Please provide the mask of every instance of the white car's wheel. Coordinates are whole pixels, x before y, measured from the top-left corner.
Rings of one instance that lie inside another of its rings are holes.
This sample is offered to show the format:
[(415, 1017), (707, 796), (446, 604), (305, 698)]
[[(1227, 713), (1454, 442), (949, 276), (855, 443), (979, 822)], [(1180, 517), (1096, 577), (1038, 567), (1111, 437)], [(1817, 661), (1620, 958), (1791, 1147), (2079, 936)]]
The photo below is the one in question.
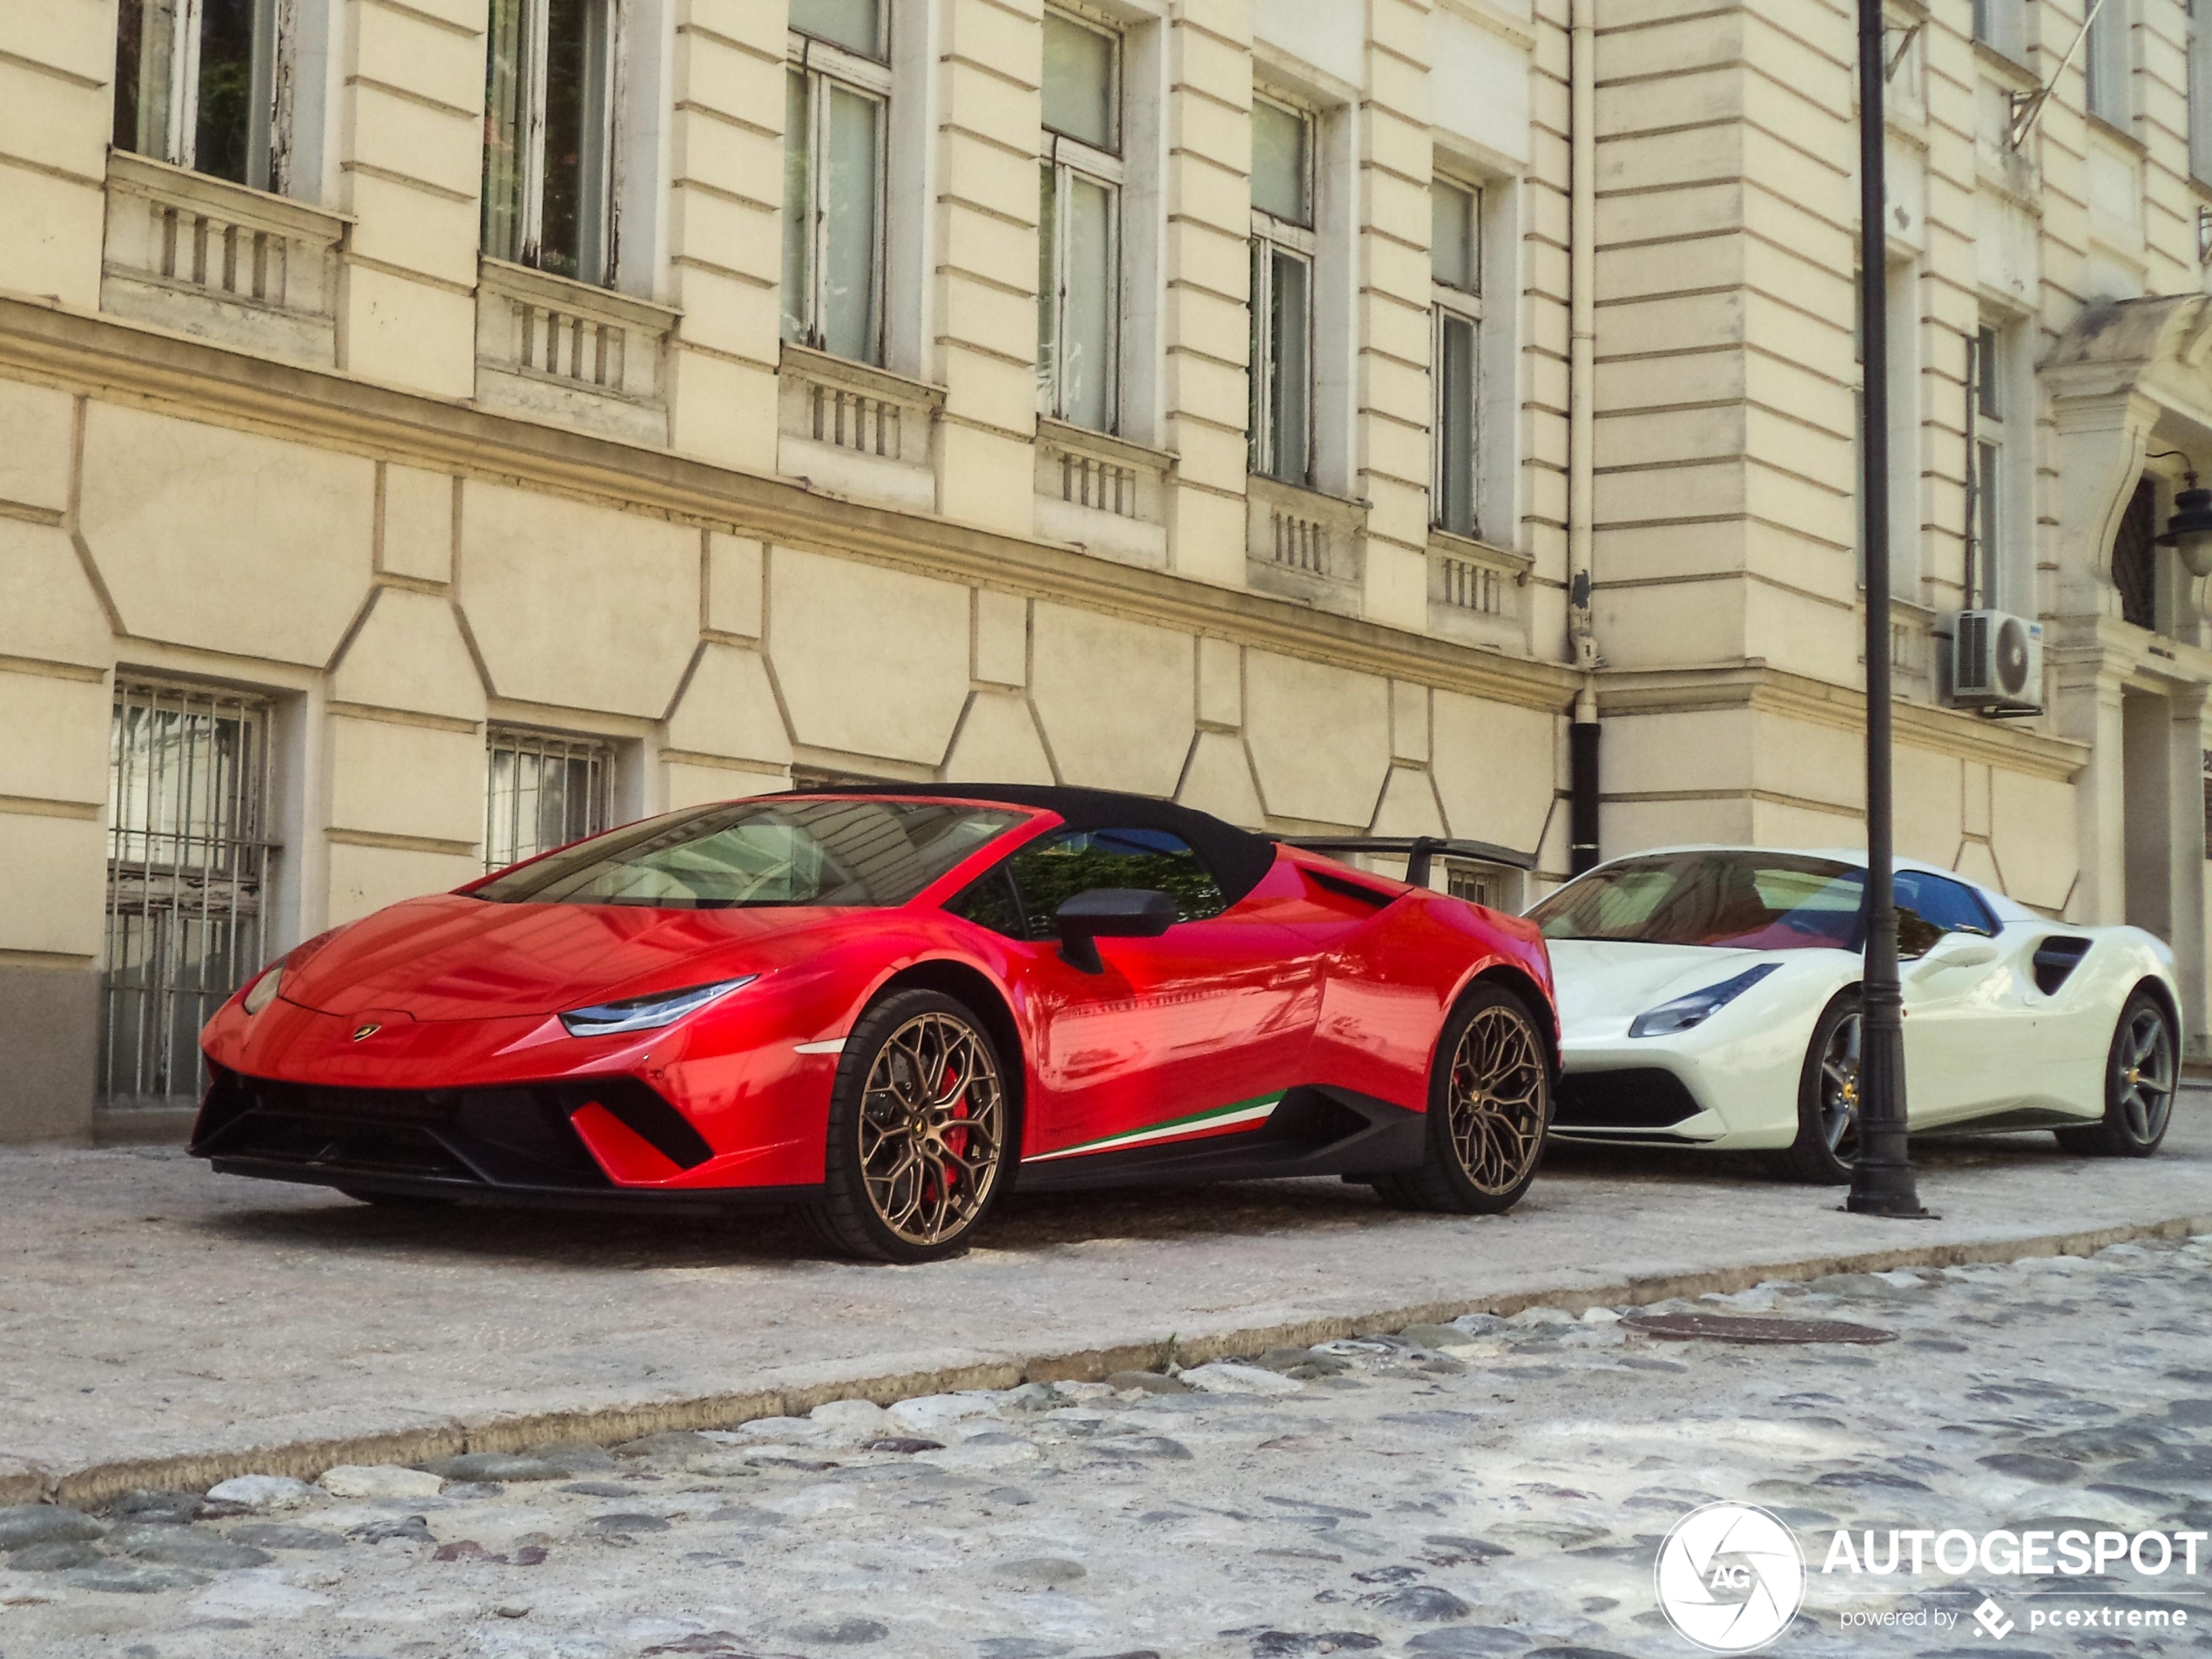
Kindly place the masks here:
[(1862, 1018), (1858, 994), (1855, 988), (1831, 1000), (1816, 1023), (1800, 1079), (1797, 1137), (1777, 1158), (1780, 1171), (1793, 1179), (1820, 1184), (1838, 1184), (1850, 1181), (1858, 1148)]
[(2162, 1003), (2147, 990), (2137, 990), (2123, 1008), (2108, 1051), (2103, 1118), (2098, 1123), (2056, 1130), (2056, 1137), (2065, 1150), (2089, 1156), (2148, 1157), (2157, 1150), (2169, 1128), (2174, 1095), (2178, 1080), (2178, 1047), (2173, 1024)]

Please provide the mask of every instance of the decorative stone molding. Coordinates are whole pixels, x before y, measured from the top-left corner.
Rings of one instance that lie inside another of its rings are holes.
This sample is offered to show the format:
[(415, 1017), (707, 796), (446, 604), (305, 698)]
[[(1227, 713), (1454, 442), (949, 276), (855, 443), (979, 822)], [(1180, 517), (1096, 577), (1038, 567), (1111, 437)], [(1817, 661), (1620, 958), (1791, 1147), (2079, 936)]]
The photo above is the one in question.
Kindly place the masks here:
[(1438, 529), (1431, 529), (1428, 550), (1428, 622), (1431, 633), (1480, 646), (1518, 651), (1525, 647), (1523, 593), (1533, 560), (1529, 556)]
[(924, 513), (935, 509), (935, 480), (932, 457), (936, 422), (944, 407), (945, 391), (880, 369), (786, 342), (780, 352), (778, 471), (824, 492)]
[(1366, 504), (1291, 485), (1259, 474), (1248, 477), (1247, 580), (1252, 588), (1347, 616), (1360, 613), (1364, 578)]
[(1168, 555), (1165, 520), (1166, 489), (1176, 471), (1176, 457), (1111, 435), (1040, 417), (1035, 448), (1036, 532), (1040, 539), (1076, 545), (1090, 553), (1164, 569)]
[(110, 152), (100, 308), (109, 313), (253, 351), (325, 367), (335, 364), (338, 269), (349, 219), (301, 203), (123, 152)]
[(476, 334), (476, 401), (482, 408), (577, 427), (635, 442), (664, 446), (668, 441), (667, 347), (681, 314), (675, 309), (521, 266), (485, 259), (480, 260)]

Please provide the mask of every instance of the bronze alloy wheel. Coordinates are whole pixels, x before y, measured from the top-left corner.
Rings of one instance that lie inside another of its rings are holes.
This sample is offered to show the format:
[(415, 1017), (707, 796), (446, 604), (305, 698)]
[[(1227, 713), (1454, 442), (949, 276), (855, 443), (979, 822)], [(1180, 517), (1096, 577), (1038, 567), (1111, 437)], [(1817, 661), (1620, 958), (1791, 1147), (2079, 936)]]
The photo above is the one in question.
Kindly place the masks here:
[(989, 1202), (999, 1177), (1005, 1116), (1001, 1078), (990, 1045), (975, 1028), (954, 1014), (934, 1010), (915, 1015), (897, 1027), (876, 1053), (864, 1090), (858, 1123), (860, 1166), (869, 1205), (882, 1225), (900, 1240), (914, 1246), (936, 1246), (963, 1233)]
[(1450, 1143), (1461, 1172), (1476, 1190), (1493, 1198), (1513, 1193), (1526, 1184), (1542, 1150), (1547, 1126), (1548, 1068), (1538, 1034), (1517, 1002), (1500, 1001), (1480, 1008), (1461, 1034), (1451, 1062), (1447, 1107)]

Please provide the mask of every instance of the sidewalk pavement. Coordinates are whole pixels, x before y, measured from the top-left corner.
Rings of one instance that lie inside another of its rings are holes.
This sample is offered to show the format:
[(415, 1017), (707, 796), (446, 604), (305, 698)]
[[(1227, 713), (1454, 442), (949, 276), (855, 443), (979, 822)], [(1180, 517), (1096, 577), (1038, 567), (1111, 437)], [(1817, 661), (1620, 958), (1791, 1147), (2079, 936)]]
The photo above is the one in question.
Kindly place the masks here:
[(1381, 1207), (1365, 1189), (1313, 1180), (1190, 1191), (1015, 1198), (964, 1258), (894, 1269), (826, 1258), (796, 1225), (769, 1217), (727, 1223), (378, 1211), (323, 1190), (219, 1177), (172, 1149), (0, 1151), (0, 1504), (51, 1494), (88, 1504), (137, 1486), (199, 1486), (248, 1471), (311, 1476), (325, 1467), (727, 1425), (851, 1395), (877, 1399), (1102, 1374), (1171, 1356), (1184, 1362), (1544, 1303), (1571, 1309), (1742, 1288), (1764, 1278), (2076, 1251), (2129, 1238), (2212, 1230), (2212, 1094), (2188, 1092), (2163, 1153), (2149, 1161), (2075, 1159), (2040, 1134), (1920, 1145), (1921, 1192), (1939, 1220), (1879, 1221), (1842, 1214), (1839, 1191), (1778, 1184), (1749, 1163), (1625, 1150), (1561, 1151), (1508, 1217), (1409, 1216)]

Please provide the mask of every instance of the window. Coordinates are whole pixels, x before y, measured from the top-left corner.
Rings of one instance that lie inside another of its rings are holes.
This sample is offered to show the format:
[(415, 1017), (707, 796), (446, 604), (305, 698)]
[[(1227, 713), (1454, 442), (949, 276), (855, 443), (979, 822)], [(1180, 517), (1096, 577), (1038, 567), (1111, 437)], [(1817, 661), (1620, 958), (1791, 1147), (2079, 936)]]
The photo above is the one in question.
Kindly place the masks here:
[(1047, 941), (1057, 935), (1055, 919), (1060, 906), (1079, 894), (1111, 887), (1165, 892), (1176, 900), (1179, 921), (1204, 920), (1220, 914), (1227, 906), (1218, 881), (1197, 852), (1178, 835), (1157, 829), (1108, 829), (1055, 831), (1018, 850), (1005, 863), (969, 886), (948, 907), (953, 913), (1010, 936)]
[(2185, 39), (2188, 145), (2192, 175), (2200, 182), (2212, 183), (2212, 26), (2208, 26), (2208, 17), (2212, 15), (2212, 0), (2187, 0)]
[(608, 826), (612, 751), (605, 742), (495, 727), (489, 734), (486, 827), (484, 843), (486, 869), (499, 869), (604, 830)]
[(1962, 932), (1994, 937), (2000, 926), (1980, 898), (1965, 884), (1923, 871), (1905, 869), (1894, 873), (1894, 901), (1901, 910), (1909, 909), (1919, 921), (1942, 934)]
[(1615, 862), (1561, 887), (1528, 912), (1548, 940), (1592, 939), (1770, 951), (1796, 948), (1858, 949), (1865, 870), (1833, 860), (1784, 853), (1705, 852), (1657, 854)]
[(860, 362), (881, 363), (883, 356), (884, 187), (890, 81), (883, 0), (792, 0), (786, 92), (782, 335), (785, 339)]
[(597, 285), (610, 281), (614, 253), (612, 206), (616, 0), (491, 0), (489, 25), (482, 206), (482, 247), (488, 256)]
[(2094, 9), (2088, 22), (2085, 48), (2085, 67), (2087, 112), (2115, 125), (2125, 126), (2129, 119), (2130, 64), (2128, 61), (2129, 31), (2128, 0), (2093, 0)]
[(1017, 813), (961, 806), (867, 799), (782, 797), (729, 803), (675, 813), (624, 829), (497, 876), (472, 889), (473, 897), (494, 902), (617, 905), (692, 910), (769, 907), (883, 907), (904, 904), (994, 837), (1026, 820)]
[(99, 1090), (111, 1100), (196, 1096), (202, 1086), (196, 1035), (221, 1003), (263, 963), (266, 944), (263, 899), (270, 858), (268, 703), (240, 694), (118, 679), (113, 705), (108, 789), (108, 857)]
[(1250, 447), (1250, 470), (1298, 485), (1309, 483), (1312, 469), (1312, 351), (1315, 241), (1313, 231), (1313, 122), (1310, 116), (1272, 100), (1255, 97), (1252, 108)]
[(1450, 896), (1506, 914), (1518, 913), (1522, 872), (1506, 867), (1453, 860), (1446, 862), (1447, 889)]
[(2011, 486), (2008, 417), (2010, 413), (2004, 336), (1997, 327), (1983, 327), (1968, 344), (1967, 430), (1968, 436), (1967, 545), (1965, 592), (1966, 608), (1974, 608), (1981, 599), (1994, 604), (2003, 590), (2000, 563), (2006, 556), (2010, 514), (2007, 496)]
[(2153, 631), (2159, 628), (2159, 560), (2155, 543), (2157, 484), (2151, 477), (2141, 477), (2116, 530), (2111, 553), (2111, 578), (2120, 596), (2122, 621)]
[(1976, 40), (2017, 61), (2026, 55), (2026, 0), (1973, 0), (1973, 27)]
[(282, 189), (279, 111), (280, 0), (119, 0), (113, 141), (116, 147), (262, 190)]
[(1044, 14), (1043, 123), (1048, 137), (1040, 183), (1037, 373), (1041, 413), (1096, 430), (1113, 431), (1117, 425), (1121, 203), (1123, 172), (1120, 106), (1120, 37), (1059, 12)]
[(1433, 325), (1433, 519), (1441, 529), (1471, 538), (1480, 534), (1479, 397), (1482, 317), (1481, 245), (1482, 192), (1440, 177), (1432, 182)]

